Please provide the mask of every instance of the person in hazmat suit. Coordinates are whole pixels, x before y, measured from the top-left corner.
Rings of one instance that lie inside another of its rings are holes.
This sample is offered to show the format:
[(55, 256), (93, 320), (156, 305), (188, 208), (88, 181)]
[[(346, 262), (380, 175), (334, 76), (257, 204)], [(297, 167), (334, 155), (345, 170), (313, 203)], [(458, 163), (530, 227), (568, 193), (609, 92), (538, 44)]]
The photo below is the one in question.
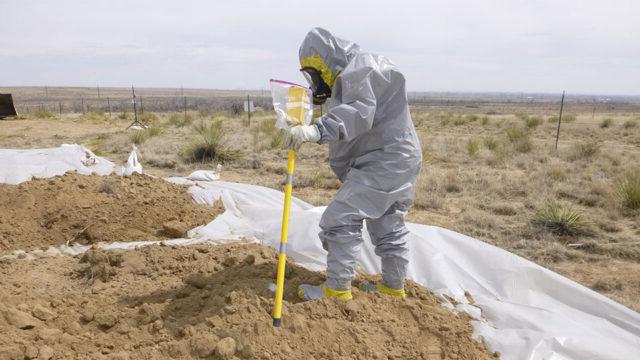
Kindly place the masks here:
[(306, 36), (299, 50), (301, 71), (310, 84), (315, 105), (327, 103), (327, 111), (315, 124), (292, 126), (287, 135), (287, 143), (297, 149), (304, 142), (328, 143), (330, 148), (330, 166), (342, 184), (339, 190), (322, 215), (319, 236), (327, 254), (327, 280), (321, 285), (300, 285), (297, 295), (307, 300), (329, 297), (351, 300), (351, 281), (354, 276), (362, 244), (362, 230), (364, 221), (377, 255), (381, 258), (382, 282), (363, 284), (364, 290), (405, 297), (404, 284), (408, 262), (407, 238), (408, 232), (404, 222), (405, 215), (414, 198), (416, 180), (421, 168), (422, 158), (420, 144), (410, 115), (404, 77), (395, 65), (385, 57), (360, 51), (358, 44), (338, 38), (323, 28), (314, 28)]

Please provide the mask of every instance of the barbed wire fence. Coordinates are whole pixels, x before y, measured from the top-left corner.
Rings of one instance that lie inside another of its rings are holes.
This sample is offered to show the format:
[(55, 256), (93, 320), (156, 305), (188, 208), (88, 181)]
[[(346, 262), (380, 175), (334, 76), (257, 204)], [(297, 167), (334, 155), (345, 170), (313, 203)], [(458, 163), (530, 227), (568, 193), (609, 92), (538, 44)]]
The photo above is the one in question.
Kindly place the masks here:
[[(66, 97), (39, 99), (18, 99), (14, 101), (18, 114), (32, 114), (38, 111), (44, 111), (61, 114), (66, 113), (86, 113), (95, 112), (116, 114), (133, 112), (132, 98), (121, 96), (114, 97), (106, 96), (102, 97), (90, 97), (70, 98)], [(146, 112), (182, 112), (186, 111), (217, 112), (224, 112), (234, 115), (243, 114), (243, 105), (247, 98), (246, 96), (225, 96), (215, 97), (193, 96), (137, 96), (138, 111), (142, 113)], [(272, 110), (271, 98), (263, 95), (249, 96), (257, 109)]]

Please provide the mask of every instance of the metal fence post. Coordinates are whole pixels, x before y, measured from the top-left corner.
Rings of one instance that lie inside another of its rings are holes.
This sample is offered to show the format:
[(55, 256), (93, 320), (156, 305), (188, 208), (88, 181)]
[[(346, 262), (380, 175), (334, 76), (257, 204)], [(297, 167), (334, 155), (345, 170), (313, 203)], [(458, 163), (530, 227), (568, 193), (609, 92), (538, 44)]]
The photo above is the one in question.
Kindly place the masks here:
[(558, 146), (559, 137), (560, 131), (561, 121), (563, 112), (563, 108), (565, 95), (565, 91), (563, 91), (561, 100), (561, 104), (558, 122), (556, 138), (555, 146), (555, 150), (557, 150)]

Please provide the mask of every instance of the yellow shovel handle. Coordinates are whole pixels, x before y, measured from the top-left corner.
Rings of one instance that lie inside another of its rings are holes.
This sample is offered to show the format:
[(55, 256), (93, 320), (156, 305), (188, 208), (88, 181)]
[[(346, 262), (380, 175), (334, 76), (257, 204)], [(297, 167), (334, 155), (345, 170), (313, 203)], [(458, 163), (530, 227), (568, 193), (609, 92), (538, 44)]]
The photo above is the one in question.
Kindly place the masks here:
[(288, 227), (291, 201), (292, 185), (295, 160), (295, 152), (292, 148), (288, 150), (287, 174), (284, 192), (285, 196), (282, 221), (277, 271), (275, 299), (275, 303), (273, 313), (273, 326), (277, 327), (281, 325), (282, 308), (282, 304), (284, 288), (284, 283), (286, 260), (286, 247), (288, 236)]

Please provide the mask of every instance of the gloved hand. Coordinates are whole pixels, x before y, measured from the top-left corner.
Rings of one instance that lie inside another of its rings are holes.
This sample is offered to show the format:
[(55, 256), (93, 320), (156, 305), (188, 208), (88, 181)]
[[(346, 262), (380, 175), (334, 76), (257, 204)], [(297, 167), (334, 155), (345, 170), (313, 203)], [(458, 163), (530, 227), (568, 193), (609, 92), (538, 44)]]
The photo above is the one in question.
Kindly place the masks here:
[(320, 141), (321, 135), (319, 130), (316, 125), (298, 125), (289, 128), (286, 137), (285, 141), (288, 146), (293, 147), (293, 149), (298, 150), (302, 143), (307, 142), (312, 142), (316, 143)]

